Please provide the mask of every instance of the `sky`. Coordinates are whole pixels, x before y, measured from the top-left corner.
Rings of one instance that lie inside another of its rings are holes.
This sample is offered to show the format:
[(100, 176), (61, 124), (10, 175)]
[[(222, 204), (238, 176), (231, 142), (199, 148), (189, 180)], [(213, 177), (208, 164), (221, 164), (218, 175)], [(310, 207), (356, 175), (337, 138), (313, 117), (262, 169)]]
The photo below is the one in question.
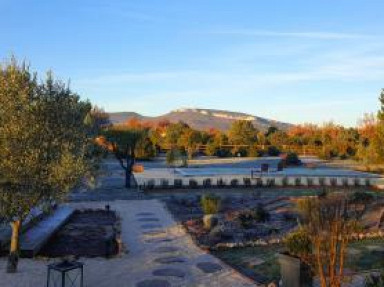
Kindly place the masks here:
[(319, 0), (315, 1), (281, 0), (123, 0), (114, 1), (84, 0), (48, 1), (34, 0), (0, 0), (0, 59), (3, 63), (12, 55), (21, 60), (25, 60), (44, 78), (46, 70), (52, 70), (59, 79), (70, 82), (73, 91), (108, 111), (133, 111), (152, 116), (159, 115), (178, 108), (208, 108), (236, 111), (292, 123), (320, 123), (331, 121), (348, 126), (355, 126), (365, 113), (375, 112), (378, 108), (378, 97), (384, 85), (384, 25), (382, 14), (384, 10), (384, 0)]

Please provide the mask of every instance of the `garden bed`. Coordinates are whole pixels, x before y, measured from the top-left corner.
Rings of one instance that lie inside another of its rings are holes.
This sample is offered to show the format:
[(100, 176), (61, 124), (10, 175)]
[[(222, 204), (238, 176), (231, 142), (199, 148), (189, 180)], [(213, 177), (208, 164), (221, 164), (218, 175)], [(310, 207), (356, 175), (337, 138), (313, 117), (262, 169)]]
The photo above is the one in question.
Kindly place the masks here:
[(48, 242), (40, 251), (39, 255), (47, 257), (63, 257), (71, 255), (78, 257), (109, 257), (119, 254), (120, 223), (119, 219), (114, 211), (98, 209), (94, 210), (86, 209), (88, 210), (78, 210), (72, 215), (70, 219)]

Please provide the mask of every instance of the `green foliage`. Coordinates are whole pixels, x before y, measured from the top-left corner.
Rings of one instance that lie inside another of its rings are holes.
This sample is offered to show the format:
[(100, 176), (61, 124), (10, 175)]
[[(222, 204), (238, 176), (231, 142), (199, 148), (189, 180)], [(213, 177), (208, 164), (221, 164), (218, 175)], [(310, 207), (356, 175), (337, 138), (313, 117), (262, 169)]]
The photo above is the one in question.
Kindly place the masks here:
[(201, 206), (204, 213), (205, 214), (207, 215), (212, 214), (217, 214), (220, 208), (220, 197), (216, 196), (212, 194), (210, 194), (202, 196), (201, 201)]
[(372, 274), (366, 277), (365, 283), (365, 287), (384, 287), (384, 272), (379, 273), (381, 274), (375, 275), (377, 274)]
[(0, 187), (0, 216), (9, 221), (23, 220), (34, 206), (48, 202), (61, 199), (66, 193), (83, 179), (93, 162), (92, 153), (93, 138), (96, 129), (90, 118), (91, 106), (89, 102), (84, 102), (65, 85), (55, 80), (50, 72), (44, 82), (39, 84), (26, 65), (18, 65), (14, 59), (12, 62), (0, 68), (0, 173), (3, 183)]
[(269, 146), (268, 149), (268, 151), (267, 152), (269, 156), (279, 156), (280, 152), (280, 151), (277, 147), (273, 146)]
[(291, 152), (287, 153), (287, 154), (285, 158), (285, 164), (288, 166), (296, 166), (301, 164), (301, 162), (297, 154), (298, 153)]
[(304, 229), (301, 228), (296, 231), (288, 234), (285, 239), (284, 242), (289, 254), (296, 256), (303, 259), (304, 260), (308, 259), (309, 256), (312, 252), (312, 247), (311, 240), (307, 233)]
[(261, 204), (257, 204), (259, 205), (254, 209), (252, 210), (252, 214), (255, 221), (258, 222), (265, 222), (269, 220), (270, 219), (270, 215), (268, 211), (267, 212)]
[(365, 192), (361, 191), (357, 191), (353, 193), (351, 197), (351, 201), (354, 203), (363, 204), (367, 204), (371, 203), (374, 199), (374, 197), (372, 194)]
[(235, 145), (251, 145), (257, 142), (257, 136), (258, 132), (257, 130), (253, 125), (251, 121), (243, 120), (238, 120), (233, 123), (228, 133), (228, 137), (230, 142)]
[(169, 150), (168, 149), (166, 156), (166, 162), (168, 166), (187, 166), (188, 164), (187, 156), (185, 153), (185, 151), (183, 151), (177, 148), (173, 148)]

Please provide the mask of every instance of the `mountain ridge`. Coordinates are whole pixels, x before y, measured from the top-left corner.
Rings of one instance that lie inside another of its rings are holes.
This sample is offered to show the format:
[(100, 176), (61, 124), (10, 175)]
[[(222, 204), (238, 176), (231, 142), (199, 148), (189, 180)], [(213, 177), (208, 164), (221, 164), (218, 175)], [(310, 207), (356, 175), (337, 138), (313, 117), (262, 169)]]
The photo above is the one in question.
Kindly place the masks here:
[(286, 130), (293, 126), (292, 124), (256, 116), (245, 113), (214, 109), (190, 108), (183, 108), (174, 110), (159, 116), (145, 116), (135, 112), (114, 112), (108, 113), (110, 117), (111, 122), (115, 124), (118, 123), (122, 123), (133, 118), (143, 121), (156, 122), (166, 120), (170, 121), (172, 123), (183, 121), (193, 128), (199, 130), (209, 130), (211, 127), (223, 131), (227, 131), (235, 120), (248, 120), (252, 122), (256, 128), (263, 131), (267, 130), (270, 125), (282, 130)]

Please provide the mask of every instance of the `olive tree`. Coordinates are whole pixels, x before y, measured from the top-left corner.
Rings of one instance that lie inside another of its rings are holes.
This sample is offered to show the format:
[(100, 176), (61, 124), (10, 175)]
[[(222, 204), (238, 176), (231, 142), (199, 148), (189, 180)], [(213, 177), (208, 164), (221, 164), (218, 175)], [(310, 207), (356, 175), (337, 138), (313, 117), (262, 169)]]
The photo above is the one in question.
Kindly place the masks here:
[(68, 86), (60, 82), (54, 80), (50, 73), (45, 82), (39, 83), (34, 75), (25, 64), (18, 64), (15, 59), (0, 67), (0, 212), (1, 220), (10, 223), (12, 228), (12, 234), (7, 272), (16, 272), (19, 253), (19, 236), (23, 222), (33, 208), (53, 201), (58, 202), (72, 188), (81, 180), (88, 170), (89, 164), (89, 130), (85, 120), (91, 108), (90, 103), (81, 101), (78, 95), (72, 93)]
[(107, 149), (114, 154), (120, 165), (125, 172), (125, 187), (130, 189), (131, 185), (131, 179), (133, 171), (133, 167), (135, 163), (136, 159), (136, 152), (140, 144), (147, 138), (149, 134), (147, 129), (135, 129), (127, 128), (123, 126), (116, 126), (110, 128), (104, 132), (104, 136), (99, 138), (99, 144), (103, 146)]

